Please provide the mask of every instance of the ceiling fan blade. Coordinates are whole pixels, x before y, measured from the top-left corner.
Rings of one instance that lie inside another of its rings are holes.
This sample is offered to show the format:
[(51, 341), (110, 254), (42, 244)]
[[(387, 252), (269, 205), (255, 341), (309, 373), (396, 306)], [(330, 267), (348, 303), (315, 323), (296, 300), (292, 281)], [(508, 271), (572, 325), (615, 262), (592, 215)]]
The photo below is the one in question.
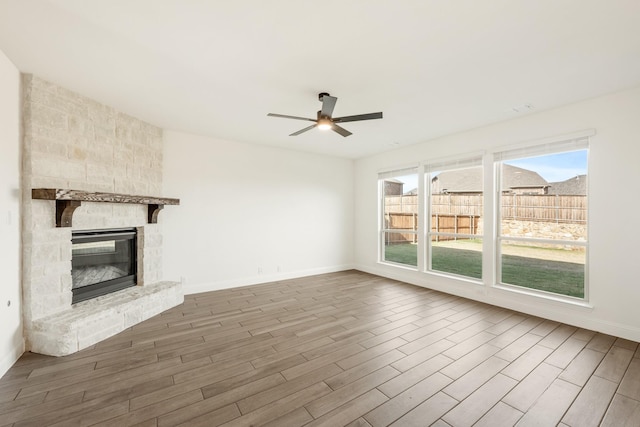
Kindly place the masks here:
[(315, 122), (317, 120), (313, 119), (295, 116), (285, 115), (272, 113), (268, 113), (267, 115), (273, 117), (284, 118), (300, 120), (311, 121)]
[(356, 121), (376, 119), (383, 119), (383, 112), (376, 112), (378, 113), (360, 114), (361, 115), (346, 116), (337, 118), (333, 118), (334, 123), (339, 123)]
[(331, 128), (334, 131), (338, 133), (344, 137), (349, 137), (347, 136), (352, 135), (352, 133), (345, 129), (339, 126), (334, 123)]
[(322, 103), (321, 116), (326, 117), (331, 117), (337, 100), (337, 98), (326, 94), (322, 96)]
[(290, 136), (296, 136), (308, 131), (316, 127), (318, 125), (316, 124), (315, 124), (308, 127), (302, 129), (289, 135)]

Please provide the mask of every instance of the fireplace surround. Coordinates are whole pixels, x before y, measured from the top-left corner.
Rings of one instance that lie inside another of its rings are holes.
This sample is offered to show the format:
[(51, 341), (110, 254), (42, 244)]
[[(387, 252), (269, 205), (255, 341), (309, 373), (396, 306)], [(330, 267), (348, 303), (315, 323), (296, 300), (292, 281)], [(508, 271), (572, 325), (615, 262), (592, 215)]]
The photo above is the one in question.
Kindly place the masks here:
[[(26, 350), (54, 356), (67, 355), (92, 345), (181, 303), (184, 297), (180, 282), (162, 280), (162, 215), (157, 215), (165, 204), (176, 204), (170, 199), (130, 196), (144, 194), (162, 195), (162, 175), (163, 137), (161, 129), (83, 96), (29, 74), (22, 74), (22, 126), (23, 130), (22, 175), (22, 281), (23, 313)], [(137, 246), (134, 252), (137, 264), (135, 286), (82, 301), (74, 301), (72, 267), (73, 231), (135, 228)], [(55, 197), (33, 198), (33, 189), (70, 189), (63, 197), (54, 190)], [(81, 201), (72, 198), (83, 197)]]

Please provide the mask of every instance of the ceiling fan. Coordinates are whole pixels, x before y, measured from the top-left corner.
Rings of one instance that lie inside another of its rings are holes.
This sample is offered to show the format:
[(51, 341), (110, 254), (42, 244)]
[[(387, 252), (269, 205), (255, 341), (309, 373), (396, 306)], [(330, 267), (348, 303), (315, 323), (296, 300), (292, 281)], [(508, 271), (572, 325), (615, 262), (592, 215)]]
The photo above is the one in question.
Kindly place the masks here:
[(314, 122), (314, 124), (291, 134), (288, 136), (297, 136), (316, 127), (322, 130), (326, 130), (330, 129), (345, 137), (353, 134), (336, 123), (340, 123), (376, 119), (380, 119), (384, 116), (382, 112), (356, 115), (332, 118), (332, 114), (338, 97), (329, 96), (329, 93), (322, 92), (317, 96), (322, 103), (322, 109), (318, 111), (316, 119), (294, 116), (271, 113), (267, 115), (273, 117), (294, 119)]

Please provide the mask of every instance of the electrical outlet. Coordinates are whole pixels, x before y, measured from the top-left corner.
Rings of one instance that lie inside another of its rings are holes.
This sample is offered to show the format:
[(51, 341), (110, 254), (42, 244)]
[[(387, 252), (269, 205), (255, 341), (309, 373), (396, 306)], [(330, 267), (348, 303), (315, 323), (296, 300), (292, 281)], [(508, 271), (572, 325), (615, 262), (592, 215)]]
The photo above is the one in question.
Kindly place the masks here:
[(263, 272), (263, 271), (262, 267), (258, 267), (257, 272), (259, 273), (257, 274), (262, 274)]

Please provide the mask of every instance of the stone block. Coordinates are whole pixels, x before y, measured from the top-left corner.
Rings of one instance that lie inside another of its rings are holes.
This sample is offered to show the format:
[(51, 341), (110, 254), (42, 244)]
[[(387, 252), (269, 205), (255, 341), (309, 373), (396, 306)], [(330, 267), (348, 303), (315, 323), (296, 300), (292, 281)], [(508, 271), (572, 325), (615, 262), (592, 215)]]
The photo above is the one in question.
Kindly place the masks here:
[(49, 263), (44, 266), (44, 271), (42, 277), (60, 277), (65, 274), (69, 274), (71, 270), (71, 261), (69, 255), (69, 260), (57, 262), (58, 263)]
[(85, 98), (85, 103), (87, 107), (88, 111), (88, 116), (94, 123), (98, 123), (115, 127), (115, 122), (116, 110), (111, 107), (97, 102), (91, 99)]
[[(106, 309), (102, 305), (95, 308), (94, 314), (90, 313), (84, 318), (78, 318), (76, 317), (71, 320), (71, 327), (77, 330), (78, 339), (84, 341), (93, 339), (92, 344), (116, 333), (124, 329), (124, 314), (118, 310), (118, 307), (111, 307), (107, 305)], [(87, 347), (81, 345), (80, 347)]]
[(97, 185), (93, 183), (89, 183), (85, 180), (69, 180), (67, 185), (60, 188), (68, 188), (76, 190), (93, 191), (98, 191), (113, 192), (113, 187), (112, 183), (106, 183), (102, 185)]
[(124, 313), (124, 319), (123, 326), (125, 330), (141, 322), (145, 319), (141, 305), (132, 307)]
[[(24, 236), (29, 237), (32, 244), (43, 244), (70, 241), (71, 237), (71, 233), (68, 229), (55, 228), (51, 227), (44, 230), (39, 230), (36, 232), (29, 230), (24, 230)], [(51, 208), (49, 214), (38, 218), (34, 217), (35, 220), (39, 221), (43, 221), (50, 216), (55, 215), (55, 211)]]
[(23, 265), (23, 280), (29, 282), (34, 280), (38, 280), (45, 276), (45, 272), (46, 266), (33, 266), (25, 262)]
[(120, 127), (124, 129), (141, 129), (143, 121), (124, 113), (118, 112), (116, 115), (116, 123), (117, 127)]
[(86, 148), (82, 147), (73, 146), (69, 146), (68, 149), (68, 157), (70, 160), (77, 161), (83, 161), (87, 159), (87, 152)]
[(95, 144), (88, 147), (87, 152), (87, 161), (96, 164), (104, 163), (105, 164), (113, 164), (114, 150), (112, 146), (105, 146), (105, 144)]
[(67, 145), (63, 142), (48, 138), (40, 136), (36, 136), (31, 139), (31, 146), (33, 153), (41, 154), (46, 156), (55, 158), (57, 157), (63, 159), (67, 156)]
[[(71, 306), (71, 298), (72, 296), (70, 291), (68, 297), (59, 290), (55, 293), (32, 293), (32, 298), (30, 306), (31, 312), (31, 320), (36, 321), (64, 310)], [(56, 286), (60, 287), (59, 282)]]
[[(136, 187), (131, 181), (126, 178), (120, 178), (116, 177), (114, 180), (114, 191), (118, 193), (135, 194)], [(139, 193), (143, 195), (145, 194)]]
[(136, 193), (137, 194), (148, 195), (152, 195), (149, 189), (149, 184), (146, 182), (134, 182), (134, 186)]
[(111, 160), (107, 162), (98, 162), (91, 160), (86, 161), (87, 175), (87, 180), (92, 183), (96, 180), (100, 180), (104, 178), (111, 180), (113, 179), (114, 172), (114, 168), (113, 161)]
[[(153, 183), (149, 184), (148, 189), (149, 196), (150, 195), (158, 195), (162, 194), (162, 183), (160, 182), (158, 183)], [(162, 215), (161, 214), (160, 217), (160, 221), (162, 217)]]
[[(108, 228), (107, 221), (107, 217), (95, 215), (91, 216), (80, 216), (76, 219), (74, 214), (73, 224), (73, 228), (78, 230), (87, 229), (95, 229)], [(81, 208), (80, 208), (75, 210), (78, 212)]]
[(153, 159), (154, 154), (154, 150), (146, 146), (137, 144), (134, 147), (134, 157), (135, 161), (140, 163), (143, 165), (149, 165), (151, 160)]
[(61, 290), (61, 286), (60, 279), (59, 275), (44, 275), (37, 277), (33, 278), (30, 283), (30, 292), (32, 292), (32, 295), (55, 295), (59, 294)]
[(57, 92), (58, 86), (54, 84), (32, 74), (23, 74), (23, 83), (24, 87), (30, 90), (43, 91), (48, 91), (53, 93)]
[(143, 121), (140, 121), (140, 126), (143, 131), (148, 134), (154, 137), (155, 138), (162, 138), (163, 134), (163, 130), (160, 128)]
[(77, 337), (71, 333), (63, 334), (51, 334), (44, 332), (33, 331), (27, 335), (27, 344), (31, 351), (37, 353), (54, 356), (62, 356), (74, 353), (79, 350)]
[(72, 275), (70, 274), (70, 270), (68, 270), (68, 271), (60, 276), (60, 281), (61, 287), (63, 292), (72, 292), (73, 283), (72, 280)]
[(66, 114), (73, 114), (84, 118), (85, 120), (88, 116), (88, 109), (83, 103), (83, 99), (76, 94), (71, 96), (66, 93), (59, 90), (52, 91), (33, 89), (25, 97), (25, 101), (49, 107), (57, 110)]
[(157, 232), (151, 232), (146, 235), (145, 244), (147, 248), (160, 248), (162, 247), (163, 239), (163, 235)]
[(83, 162), (59, 159), (33, 158), (32, 161), (32, 175), (37, 176), (59, 178), (63, 178), (69, 180), (86, 180), (86, 168)]
[(60, 261), (60, 256), (59, 245), (56, 243), (46, 243), (42, 244), (33, 244), (31, 252), (31, 265), (42, 265), (47, 264), (56, 263)]
[[(31, 184), (29, 185), (29, 189), (34, 188), (69, 188), (69, 180), (63, 177), (52, 177), (36, 176), (31, 179)], [(31, 197), (31, 194), (28, 194), (28, 197)]]
[(84, 96), (78, 93), (62, 87), (56, 85), (56, 93), (60, 99), (67, 103), (65, 105), (67, 111), (72, 112), (76, 114), (85, 119), (89, 119), (89, 100)]
[(66, 128), (62, 129), (58, 128), (52, 128), (40, 123), (29, 122), (25, 116), (23, 122), (25, 123), (24, 128), (25, 152), (31, 150), (30, 143), (31, 139), (37, 137), (41, 137), (62, 142), (65, 142), (65, 138), (69, 137), (69, 133)]
[(122, 148), (115, 151), (114, 154), (114, 164), (119, 166), (119, 175), (126, 175), (126, 164), (131, 164), (134, 159), (134, 154), (133, 149)]
[(68, 121), (66, 114), (53, 108), (50, 108), (40, 104), (32, 103), (25, 106), (24, 113), (24, 119), (37, 125), (54, 129), (62, 130), (62, 129), (66, 130)]

